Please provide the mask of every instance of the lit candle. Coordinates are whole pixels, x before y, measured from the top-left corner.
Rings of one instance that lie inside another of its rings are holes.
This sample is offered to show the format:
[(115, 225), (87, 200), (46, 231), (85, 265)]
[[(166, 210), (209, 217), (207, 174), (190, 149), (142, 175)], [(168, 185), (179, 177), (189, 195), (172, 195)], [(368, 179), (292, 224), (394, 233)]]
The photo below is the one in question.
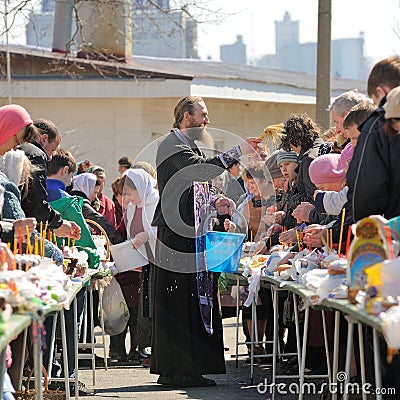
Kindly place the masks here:
[(343, 230), (344, 226), (345, 214), (345, 208), (343, 208), (342, 213), (342, 217), (341, 221), (340, 232), (338, 248), (338, 255), (340, 255), (342, 240)]
[(392, 260), (394, 257), (394, 252), (393, 248), (391, 235), (390, 228), (391, 227), (385, 227), (387, 236), (387, 240), (390, 254), (390, 259)]
[(333, 249), (333, 244), (332, 233), (332, 229), (329, 230), (330, 236), (330, 249)]
[(301, 246), (300, 245), (300, 241), (299, 234), (297, 230), (298, 229), (295, 229), (296, 237), (297, 242), (299, 251), (300, 251)]
[(26, 227), (27, 244), (27, 254), (31, 254), (31, 246), (29, 230), (28, 226), (26, 224), (25, 229)]
[(253, 242), (253, 235), (251, 229), (250, 232), (250, 242)]
[(34, 254), (37, 255), (38, 255), (38, 237), (36, 233), (34, 236)]
[(17, 253), (17, 238), (14, 237), (14, 248), (13, 250), (15, 256)]
[(67, 240), (68, 246), (69, 248), (70, 246), (70, 238), (69, 236)]
[(349, 246), (350, 246), (351, 234), (352, 233), (351, 230), (351, 224), (348, 228), (347, 238), (346, 243), (346, 257), (348, 256)]
[(42, 236), (43, 230), (43, 223), (44, 222), (40, 221), (40, 236)]
[(21, 254), (22, 254), (22, 228), (18, 228), (18, 253)]
[(40, 245), (39, 249), (39, 253), (40, 257), (43, 257), (44, 254), (43, 253), (44, 245), (43, 232), (42, 230), (42, 234), (40, 236), (39, 247)]

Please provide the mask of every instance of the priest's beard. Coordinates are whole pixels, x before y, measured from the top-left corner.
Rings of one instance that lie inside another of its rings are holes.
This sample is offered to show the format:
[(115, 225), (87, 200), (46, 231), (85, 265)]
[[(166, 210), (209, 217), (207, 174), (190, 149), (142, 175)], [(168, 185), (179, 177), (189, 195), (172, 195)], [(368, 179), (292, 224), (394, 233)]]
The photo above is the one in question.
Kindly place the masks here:
[(207, 130), (205, 126), (200, 126), (202, 127), (191, 127), (187, 130), (187, 134), (192, 140), (196, 140), (200, 141), (205, 144), (208, 148), (212, 148), (214, 147), (214, 143), (213, 139), (211, 135)]

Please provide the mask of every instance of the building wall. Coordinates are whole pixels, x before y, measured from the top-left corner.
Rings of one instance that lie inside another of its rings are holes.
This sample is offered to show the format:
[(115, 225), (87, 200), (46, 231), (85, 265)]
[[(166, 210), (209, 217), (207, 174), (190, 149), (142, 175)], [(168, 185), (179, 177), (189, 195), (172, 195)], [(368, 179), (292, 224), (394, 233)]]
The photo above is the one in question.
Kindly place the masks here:
[(34, 13), (29, 16), (29, 20), (26, 26), (26, 39), (28, 45), (50, 48), (52, 47), (53, 34), (54, 24), (54, 12), (47, 12), (38, 14)]
[[(186, 16), (181, 12), (172, 12), (167, 14), (161, 12), (148, 10), (145, 15), (139, 11), (133, 12), (132, 37), (132, 53), (138, 55), (161, 57), (182, 58), (198, 58), (197, 49), (197, 23)], [(54, 12), (46, 12), (42, 13), (34, 13), (30, 14), (26, 30), (26, 36), (27, 44), (47, 48), (52, 48), (53, 40)], [(73, 19), (72, 33), (76, 32), (75, 20)], [(164, 0), (163, 4), (167, 6), (169, 3)], [(50, 2), (46, 9), (51, 9)]]
[(225, 62), (237, 64), (247, 65), (246, 46), (243, 42), (243, 37), (239, 34), (235, 43), (228, 45), (220, 45), (220, 59)]
[[(173, 109), (179, 98), (142, 98), (132, 99), (110, 98), (106, 99), (92, 98), (16, 98), (12, 101), (26, 107), (34, 118), (44, 117), (54, 121), (63, 134), (61, 146), (71, 151), (78, 160), (88, 159), (93, 163), (102, 165), (106, 170), (108, 179), (107, 192), (111, 192), (108, 184), (118, 175), (117, 162), (120, 157), (127, 156), (154, 163), (158, 139), (169, 131), (173, 120)], [(217, 143), (226, 149), (238, 143), (240, 139), (224, 131), (231, 132), (239, 136), (258, 136), (267, 125), (283, 121), (293, 112), (306, 112), (314, 116), (314, 106), (277, 103), (250, 102), (205, 98), (211, 120), (210, 131)]]
[(197, 58), (197, 24), (190, 20), (181, 12), (164, 13), (155, 11), (156, 12), (148, 12), (145, 17), (142, 12), (133, 13), (132, 54), (147, 56), (165, 57), (174, 58)]

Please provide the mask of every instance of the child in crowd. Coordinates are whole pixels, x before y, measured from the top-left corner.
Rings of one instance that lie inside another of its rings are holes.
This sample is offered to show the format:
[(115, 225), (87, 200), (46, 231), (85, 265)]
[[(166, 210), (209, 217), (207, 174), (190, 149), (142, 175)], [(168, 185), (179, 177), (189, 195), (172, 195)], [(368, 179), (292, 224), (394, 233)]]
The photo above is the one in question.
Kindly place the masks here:
[(388, 134), (396, 134), (400, 132), (400, 85), (390, 91), (387, 97), (387, 102), (383, 107), (385, 111), (385, 118), (387, 121), (385, 124), (385, 129)]

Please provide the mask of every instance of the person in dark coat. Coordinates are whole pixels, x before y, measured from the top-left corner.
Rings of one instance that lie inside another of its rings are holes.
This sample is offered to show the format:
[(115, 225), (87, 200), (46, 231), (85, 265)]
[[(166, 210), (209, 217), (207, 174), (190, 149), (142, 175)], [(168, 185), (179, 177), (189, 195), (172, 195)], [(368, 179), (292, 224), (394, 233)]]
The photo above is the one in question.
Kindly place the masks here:
[(76, 223), (69, 221), (63, 220), (60, 214), (50, 206), (47, 200), (46, 180), (48, 172), (47, 167), (48, 161), (61, 142), (61, 136), (59, 130), (53, 122), (43, 119), (32, 121), (38, 133), (32, 143), (23, 143), (20, 147), (31, 162), (34, 167), (32, 170), (32, 179), (28, 188), (28, 193), (22, 192), (22, 207), (27, 217), (35, 217), (38, 222), (48, 223), (48, 227), (59, 237), (70, 237), (79, 239), (80, 235), (80, 228)]
[[(351, 205), (353, 222), (372, 214), (382, 214), (388, 219), (400, 215), (400, 176), (398, 162), (400, 151), (400, 136), (396, 134), (387, 134), (384, 128), (386, 122), (384, 108), (386, 101), (386, 95), (390, 89), (400, 85), (400, 57), (397, 56), (383, 60), (374, 67), (369, 78), (368, 91), (378, 108), (359, 128), (361, 133), (358, 139), (346, 178), (349, 189), (347, 197)], [(385, 70), (386, 74), (380, 75), (385, 77), (384, 83), (374, 84), (375, 88), (370, 87), (377, 70)], [(386, 78), (389, 73), (392, 79)]]
[(208, 159), (197, 146), (194, 140), (206, 141), (210, 136), (204, 128), (209, 124), (208, 111), (203, 99), (199, 97), (189, 96), (180, 100), (174, 110), (175, 121), (172, 130), (159, 145), (156, 158), (158, 183), (160, 198), (152, 224), (157, 227), (157, 240), (155, 252), (155, 264), (152, 355), (150, 372), (159, 376), (157, 383), (174, 387), (213, 386), (216, 382), (201, 375), (225, 373), (224, 353), (222, 323), (219, 313), (217, 294), (218, 275), (200, 268), (203, 250), (196, 253), (196, 245), (200, 246), (202, 235), (196, 236), (196, 228), (201, 220), (201, 210), (209, 204), (214, 204), (219, 214), (228, 214), (231, 206), (231, 200), (214, 196), (209, 191), (207, 182), (219, 175), (243, 154), (251, 153), (258, 143), (258, 139), (250, 138), (227, 152)]
[(311, 163), (318, 155), (321, 146), (323, 142), (319, 135), (320, 129), (316, 123), (306, 114), (293, 115), (285, 122), (284, 129), (286, 134), (282, 140), (282, 148), (288, 152), (292, 150), (298, 155), (298, 159), (297, 176), (293, 186), (294, 197), (296, 198), (296, 203), (307, 202), (314, 204), (313, 194), (316, 189), (309, 176), (308, 170)]

